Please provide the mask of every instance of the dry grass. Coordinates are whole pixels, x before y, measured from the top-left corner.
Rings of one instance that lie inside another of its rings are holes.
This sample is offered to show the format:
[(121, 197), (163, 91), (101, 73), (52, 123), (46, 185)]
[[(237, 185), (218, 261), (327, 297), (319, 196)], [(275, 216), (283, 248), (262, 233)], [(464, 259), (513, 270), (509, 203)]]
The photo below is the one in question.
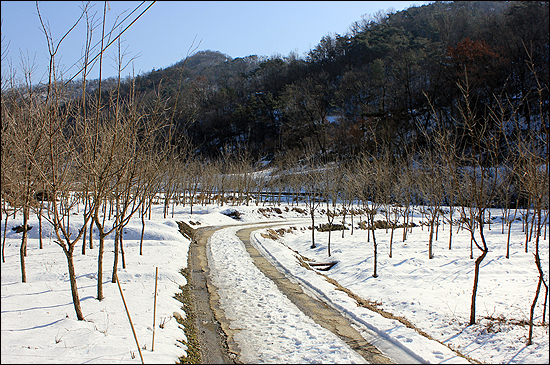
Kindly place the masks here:
[(340, 224), (332, 224), (332, 226), (328, 224), (321, 224), (318, 228), (317, 226), (317, 231), (322, 232), (334, 231), (349, 230), (344, 225)]
[(306, 215), (308, 213), (305, 210), (297, 207), (293, 207), (292, 210), (298, 212), (298, 213)]
[[(362, 221), (358, 224), (360, 229), (364, 230), (368, 229), (372, 230), (373, 228), (376, 229), (391, 229), (392, 225), (386, 221), (384, 220), (376, 220), (373, 225), (368, 225), (367, 221)], [(404, 223), (399, 224), (395, 225), (395, 229), (404, 227)], [(407, 225), (408, 228), (418, 226), (414, 223), (412, 222)]]
[(295, 227), (291, 227), (287, 229), (283, 228), (280, 228), (275, 230), (271, 228), (267, 229), (267, 233), (261, 233), (262, 238), (268, 238), (274, 240), (276, 240), (282, 237), (287, 233), (292, 233), (293, 230), (297, 230), (297, 228)]
[(197, 364), (201, 363), (200, 343), (197, 336), (195, 324), (195, 319), (196, 315), (194, 310), (193, 299), (191, 295), (191, 290), (189, 286), (190, 278), (188, 268), (180, 269), (180, 273), (187, 279), (187, 284), (180, 287), (181, 293), (176, 293), (174, 297), (183, 304), (182, 308), (186, 314), (185, 318), (178, 316), (174, 316), (178, 323), (183, 326), (187, 341), (177, 340), (187, 346), (187, 351), (186, 349), (187, 356), (183, 356), (179, 357), (179, 364)]

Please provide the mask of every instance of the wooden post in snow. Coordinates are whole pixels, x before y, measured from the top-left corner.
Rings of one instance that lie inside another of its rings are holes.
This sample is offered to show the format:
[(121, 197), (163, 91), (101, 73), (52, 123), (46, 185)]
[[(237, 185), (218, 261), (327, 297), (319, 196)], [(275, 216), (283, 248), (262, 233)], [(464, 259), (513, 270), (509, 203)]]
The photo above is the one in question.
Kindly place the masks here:
[(123, 294), (121, 287), (119, 282), (118, 275), (116, 275), (116, 278), (119, 290), (124, 304), (125, 308), (131, 327), (135, 340), (138, 350), (141, 360), (142, 364), (144, 364), (144, 362), (142, 354), (135, 331), (134, 326), (129, 313)]
[(158, 269), (158, 267), (156, 267), (155, 282), (154, 302), (154, 306), (153, 325), (152, 346), (152, 351), (154, 351), (154, 347), (155, 331), (155, 327), (156, 311), (156, 307), (157, 289)]

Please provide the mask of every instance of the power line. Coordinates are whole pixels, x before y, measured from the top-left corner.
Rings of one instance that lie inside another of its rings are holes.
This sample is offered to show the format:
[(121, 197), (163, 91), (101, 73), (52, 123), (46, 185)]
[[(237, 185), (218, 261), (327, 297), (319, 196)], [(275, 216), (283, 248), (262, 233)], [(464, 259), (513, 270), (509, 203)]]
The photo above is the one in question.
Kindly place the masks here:
[[(146, 2), (142, 1), (139, 5), (122, 20), (117, 24), (116, 24), (108, 34), (103, 37), (103, 39), (109, 38), (113, 32), (117, 27), (123, 23), (134, 13)], [(83, 56), (75, 62), (72, 66), (71, 65), (67, 71), (67, 72), (73, 68), (76, 64), (82, 60), (85, 56)], [(92, 48), (91, 46), (91, 50), (95, 49), (101, 42), (101, 40), (99, 40)], [(78, 74), (83, 70), (81, 70), (76, 74)]]
[(123, 33), (131, 27), (144, 13), (152, 7), (156, 1), (153, 1), (150, 5), (137, 16), (125, 29), (106, 46), (91, 60), (83, 67), (70, 79), (64, 84), (65, 86), (83, 71), (85, 67), (93, 62), (113, 43), (119, 38), (121, 37)]

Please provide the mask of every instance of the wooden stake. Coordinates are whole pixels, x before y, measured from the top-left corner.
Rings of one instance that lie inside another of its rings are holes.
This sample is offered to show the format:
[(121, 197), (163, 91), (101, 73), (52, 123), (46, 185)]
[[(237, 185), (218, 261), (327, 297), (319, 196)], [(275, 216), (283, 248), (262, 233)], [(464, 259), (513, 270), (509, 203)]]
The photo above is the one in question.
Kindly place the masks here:
[(116, 278), (118, 286), (125, 308), (131, 327), (136, 343), (141, 360), (142, 364), (144, 364), (144, 362), (142, 354), (135, 331), (134, 326), (129, 313), (123, 294), (121, 287), (119, 282), (118, 275), (116, 275)]
[(152, 351), (154, 351), (154, 347), (155, 331), (155, 327), (156, 311), (156, 307), (157, 289), (158, 269), (158, 267), (156, 267), (155, 282), (154, 302), (154, 306), (153, 325), (152, 346)]

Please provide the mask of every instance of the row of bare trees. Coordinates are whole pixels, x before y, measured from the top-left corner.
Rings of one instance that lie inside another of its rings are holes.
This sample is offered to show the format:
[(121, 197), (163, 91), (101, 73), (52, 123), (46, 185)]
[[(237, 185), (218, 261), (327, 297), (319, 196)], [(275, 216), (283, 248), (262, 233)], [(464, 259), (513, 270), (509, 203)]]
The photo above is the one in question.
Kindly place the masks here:
[[(336, 216), (341, 215), (344, 221), (348, 204), (354, 200), (362, 204), (367, 217), (368, 241), (372, 232), (373, 246), (373, 276), (377, 277), (377, 262), (378, 248), (375, 232), (376, 226), (391, 230), (388, 257), (392, 257), (393, 233), (399, 222), (403, 228), (403, 241), (406, 237), (411, 203), (422, 205), (429, 231), (428, 258), (434, 258), (434, 237), (437, 237), (440, 221), (449, 224), (449, 236), (448, 249), (452, 249), (453, 225), (470, 233), (470, 259), (475, 260), (469, 324), (476, 322), (476, 299), (481, 265), (492, 245), (486, 238), (486, 230), (491, 228), (492, 221), (490, 208), (501, 207), (504, 213), (502, 232), (506, 221), (508, 228), (508, 240), (505, 258), (509, 258), (511, 225), (520, 209), (525, 237), (524, 250), (529, 252), (529, 244), (534, 236), (535, 247), (532, 251), (538, 274), (537, 287), (530, 311), (528, 345), (532, 340), (534, 311), (542, 287), (544, 286), (543, 324), (545, 320), (548, 295), (548, 287), (541, 262), (539, 244), (548, 226), (549, 182), (548, 139), (548, 114), (544, 96), (548, 94), (547, 86), (539, 85), (540, 108), (537, 127), (524, 128), (516, 102), (497, 100), (497, 108), (490, 110), (484, 115), (476, 115), (466, 76), (465, 82), (458, 84), (462, 97), (458, 106), (462, 118), (444, 121), (440, 111), (433, 110), (434, 121), (428, 130), (423, 130), (426, 146), (404, 156), (397, 155), (387, 146), (380, 146), (375, 153), (366, 154), (354, 161), (339, 161), (333, 165), (327, 164), (322, 160), (323, 154), (307, 153), (302, 160), (295, 159), (296, 166), (286, 166), (295, 171), (288, 183), (290, 191), (296, 185), (310, 211), (313, 227), (315, 227), (314, 211), (323, 208), (322, 202), (326, 203), (323, 212), (327, 219), (328, 234), (327, 253), (331, 257), (331, 234)], [(381, 212), (386, 220), (377, 226), (374, 217)], [(316, 247), (313, 228), (311, 249)], [(293, 185), (292, 180), (302, 181)], [(341, 210), (337, 210), (337, 202)]]
[[(106, 237), (114, 232), (114, 256), (112, 280), (115, 281), (120, 253), (125, 268), (121, 230), (137, 211), (143, 222), (156, 200), (164, 205), (164, 216), (168, 216), (170, 203), (174, 218), (174, 204), (213, 204), (280, 204), (284, 201), (304, 201), (315, 228), (315, 213), (323, 209), (331, 233), (335, 217), (358, 214), (353, 207), (362, 204), (368, 227), (376, 227), (375, 217), (382, 212), (385, 216), (384, 228), (392, 230), (388, 256), (392, 254), (393, 232), (401, 221), (405, 241), (412, 214), (411, 204), (423, 204), (430, 233), (428, 258), (434, 258), (433, 241), (441, 219), (450, 225), (449, 232), (454, 224), (470, 232), (472, 244), (481, 252), (476, 259), (470, 322), (475, 323), (475, 299), (480, 266), (490, 247), (484, 234), (489, 208), (495, 206), (511, 207), (514, 196), (515, 209), (525, 216), (526, 248), (535, 231), (535, 260), (539, 273), (537, 296), (542, 285), (547, 287), (538, 255), (539, 240), (548, 217), (548, 172), (544, 154), (545, 144), (530, 133), (519, 140), (517, 148), (504, 159), (498, 153), (506, 139), (475, 129), (474, 116), (464, 122), (474, 141), (472, 150), (460, 150), (453, 132), (441, 123), (429, 132), (434, 146), (431, 150), (407, 156), (393, 156), (389, 149), (380, 149), (378, 154), (364, 155), (360, 159), (326, 165), (311, 149), (301, 157), (290, 155), (269, 173), (259, 170), (245, 152), (227, 153), (218, 161), (201, 160), (188, 153), (176, 153), (159, 141), (160, 132), (170, 134), (169, 120), (162, 111), (162, 100), (146, 110), (139, 110), (137, 101), (119, 102), (115, 90), (110, 90), (107, 105), (100, 104), (101, 112), (91, 116), (80, 103), (52, 97), (53, 106), (33, 95), (30, 87), (28, 94), (10, 94), (2, 98), (4, 127), (2, 139), (2, 192), (4, 201), (22, 212), (25, 226), (31, 211), (48, 220), (54, 228), (57, 241), (67, 258), (76, 312), (81, 314), (72, 259), (77, 242), (82, 238), (82, 254), (86, 253), (86, 229), (96, 229), (99, 235), (97, 300), (102, 300), (103, 255)], [(80, 203), (84, 204), (80, 230), (71, 233), (71, 211)], [(375, 229), (367, 229), (367, 241), (373, 240), (373, 276), (377, 277), (377, 247)], [(22, 280), (25, 281), (26, 229), (24, 229), (21, 247)], [(57, 202), (42, 202), (38, 195), (43, 192), (48, 197), (55, 197)], [(315, 230), (312, 229), (312, 248), (315, 248)], [(51, 89), (60, 94), (59, 83)], [(91, 233), (88, 247), (94, 248)], [(507, 222), (509, 231), (513, 221), (511, 217)], [(443, 211), (444, 205), (450, 210), (447, 216)], [(452, 233), (447, 247), (452, 248)], [(328, 255), (331, 255), (329, 234)], [(458, 219), (452, 220), (454, 211)]]
[[(467, 80), (458, 86), (462, 95), (459, 120), (441, 118), (441, 111), (433, 110), (434, 124), (424, 130), (426, 145), (405, 155), (396, 155), (388, 145), (381, 145), (356, 159), (326, 163), (327, 150), (309, 145), (300, 153), (288, 153), (272, 164), (271, 170), (261, 170), (247, 152), (227, 149), (219, 160), (206, 160), (193, 155), (191, 145), (182, 144), (172, 125), (176, 107), (168, 107), (159, 84), (156, 99), (144, 103), (134, 91), (129, 98), (121, 98), (121, 72), (129, 65), (119, 40), (115, 60), (119, 75), (117, 86), (103, 91), (100, 83), (96, 93), (85, 93), (90, 58), (102, 64), (104, 48), (96, 59), (89, 54), (96, 24), (88, 6), (84, 6), (80, 21), (85, 18), (88, 30), (82, 68), (82, 98), (68, 98), (63, 75), (58, 72), (57, 51), (64, 38), (57, 42), (42, 21), (50, 56), (47, 92), (39, 94), (33, 86), (34, 64), (22, 59), (22, 80), (2, 78), (2, 213), (8, 217), (20, 212), (23, 218), (20, 254), (22, 282), (27, 282), (25, 262), (30, 213), (51, 223), (56, 241), (66, 256), (74, 304), (78, 319), (83, 319), (77, 288), (73, 259), (77, 245), (81, 241), (82, 254), (93, 247), (93, 229), (98, 233), (97, 300), (103, 300), (103, 259), (107, 236), (114, 235), (112, 281), (115, 282), (120, 259), (125, 267), (122, 229), (136, 213), (141, 217), (143, 228), (155, 202), (163, 204), (165, 219), (176, 204), (189, 204), (191, 213), (196, 204), (258, 205), (304, 202), (312, 221), (312, 248), (315, 248), (315, 214), (322, 210), (327, 219), (329, 257), (331, 253), (330, 233), (337, 217), (355, 217), (357, 204), (366, 218), (367, 242), (373, 241), (373, 276), (378, 278), (377, 265), (378, 248), (375, 232), (377, 214), (385, 214), (383, 228), (392, 230), (388, 255), (392, 257), (394, 230), (401, 224), (405, 241), (411, 220), (413, 204), (424, 206), (429, 232), (428, 258), (433, 258), (440, 220), (469, 231), (471, 238), (469, 257), (474, 260), (474, 245), (480, 254), (475, 258), (470, 323), (475, 323), (475, 304), (481, 264), (491, 248), (484, 231), (490, 222), (489, 208), (500, 206), (505, 209), (509, 231), (519, 209), (526, 234), (525, 252), (534, 234), (535, 244), (534, 261), (539, 273), (537, 288), (531, 309), (529, 344), (531, 340), (534, 311), (542, 285), (546, 288), (545, 303), (549, 295), (539, 254), (540, 238), (548, 220), (548, 116), (544, 104), (547, 86), (539, 85), (540, 107), (539, 128), (522, 128), (519, 110), (497, 99), (497, 107), (482, 116), (475, 114)], [(75, 207), (81, 216), (75, 225)], [(106, 33), (103, 21), (102, 42)], [(444, 207), (448, 207), (449, 215), (443, 214)], [(450, 233), (448, 248), (453, 247)]]
[[(45, 92), (38, 92), (33, 81), (34, 65), (23, 59), (21, 65), (22, 81), (14, 70), (9, 77), (2, 79), (2, 197), (5, 203), (3, 214), (21, 212), (23, 216), (20, 256), (22, 281), (27, 282), (25, 259), (27, 252), (28, 221), (31, 211), (50, 223), (57, 243), (66, 255), (75, 312), (79, 320), (84, 319), (79, 300), (73, 259), (77, 245), (82, 238), (82, 254), (86, 252), (86, 230), (90, 228), (89, 247), (93, 247), (92, 229), (96, 228), (99, 237), (97, 290), (97, 300), (103, 300), (103, 255), (105, 248), (105, 237), (115, 232), (113, 272), (112, 278), (115, 283), (120, 250), (123, 254), (122, 229), (134, 214), (139, 211), (148, 196), (159, 189), (158, 181), (169, 157), (177, 157), (166, 142), (170, 140), (170, 122), (160, 98), (150, 105), (141, 105), (135, 92), (125, 101), (120, 97), (121, 73), (128, 64), (119, 39), (115, 58), (118, 71), (118, 82), (115, 88), (101, 90), (101, 81), (95, 94), (86, 93), (90, 51), (95, 25), (89, 4), (84, 4), (81, 16), (70, 30), (56, 41), (42, 18), (37, 3), (37, 10), (49, 50), (49, 71)], [(57, 51), (65, 38), (83, 18), (87, 23), (86, 45), (82, 71), (82, 97), (77, 99), (69, 97), (65, 81), (57, 64)], [(75, 224), (74, 210), (81, 212), (82, 220)], [(105, 48), (98, 55), (100, 74)], [(101, 43), (105, 41), (105, 20), (103, 22)], [(106, 222), (107, 217), (114, 213), (114, 221)]]

